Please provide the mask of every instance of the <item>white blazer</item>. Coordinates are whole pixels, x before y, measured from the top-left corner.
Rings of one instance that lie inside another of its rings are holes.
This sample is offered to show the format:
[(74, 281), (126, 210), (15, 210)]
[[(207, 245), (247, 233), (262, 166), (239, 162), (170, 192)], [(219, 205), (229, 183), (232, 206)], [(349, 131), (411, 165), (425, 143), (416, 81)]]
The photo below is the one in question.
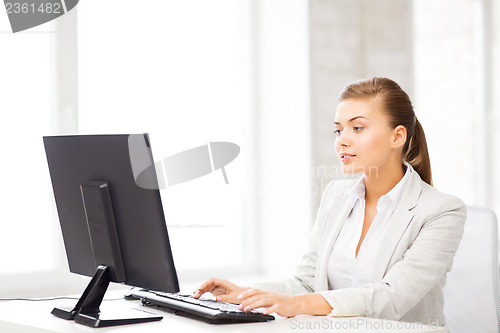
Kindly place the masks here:
[(333, 181), (327, 185), (323, 194), (315, 223), (310, 236), (309, 246), (292, 278), (278, 282), (261, 283), (252, 287), (280, 293), (295, 294), (320, 292), (333, 308), (331, 316), (362, 316), (438, 325), (445, 325), (443, 310), (443, 287), (446, 282), (446, 274), (451, 268), (453, 259), (462, 237), (466, 213), (465, 205), (460, 199), (440, 192), (423, 181), (415, 170), (410, 178), (392, 215), (388, 221), (389, 225), (386, 233), (383, 237), (372, 275), (372, 282), (360, 288), (350, 288), (328, 291), (327, 268), (331, 252), (341, 229), (349, 213), (348, 205), (352, 188), (357, 180), (347, 180)]

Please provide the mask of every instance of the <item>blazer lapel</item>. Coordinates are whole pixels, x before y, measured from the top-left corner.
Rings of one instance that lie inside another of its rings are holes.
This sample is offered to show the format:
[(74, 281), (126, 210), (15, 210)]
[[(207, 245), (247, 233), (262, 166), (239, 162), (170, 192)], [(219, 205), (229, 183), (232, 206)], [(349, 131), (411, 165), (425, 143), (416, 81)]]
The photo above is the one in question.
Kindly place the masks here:
[(412, 210), (416, 205), (422, 189), (421, 179), (417, 172), (413, 169), (413, 174), (406, 185), (405, 189), (392, 215), (387, 222), (389, 224), (386, 230), (387, 230), (382, 240), (377, 258), (377, 262), (373, 270), (373, 281), (381, 281), (387, 270), (390, 261), (401, 238), (411, 223), (415, 215)]

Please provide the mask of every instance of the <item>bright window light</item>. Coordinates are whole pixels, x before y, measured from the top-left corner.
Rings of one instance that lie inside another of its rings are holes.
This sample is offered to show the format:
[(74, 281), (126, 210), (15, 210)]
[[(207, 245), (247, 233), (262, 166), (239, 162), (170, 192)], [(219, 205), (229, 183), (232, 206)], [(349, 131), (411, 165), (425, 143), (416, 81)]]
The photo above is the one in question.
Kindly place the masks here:
[[(230, 183), (226, 185), (221, 171), (165, 189), (161, 191), (166, 218), (177, 268), (183, 270), (242, 264), (245, 241), (243, 229), (245, 218), (243, 203), (248, 193), (245, 178), (246, 152), (250, 149), (245, 143), (249, 129), (245, 123), (248, 77), (244, 50), (248, 42), (242, 0), (140, 1), (140, 8), (135, 0), (87, 0), (78, 5), (79, 116), (79, 133), (150, 133), (154, 158), (158, 161), (174, 154), (215, 141), (225, 141), (237, 143), (241, 149), (240, 155), (225, 168)], [(214, 253), (225, 253), (218, 259), (214, 259)]]
[(414, 103), (417, 116), (421, 122), (426, 134), (433, 174), (434, 184), (439, 190), (457, 195), (467, 203), (475, 203), (478, 195), (474, 183), (482, 176), (475, 173), (478, 156), (473, 151), (476, 137), (475, 122), (482, 110), (474, 99), (474, 88), (478, 83), (475, 76), (481, 65), (481, 59), (474, 58), (475, 41), (473, 7), (475, 0), (437, 0), (433, 1), (413, 0), (414, 36), (414, 62), (415, 90)]
[(50, 23), (18, 34), (12, 34), (7, 15), (0, 15), (0, 71), (2, 79), (0, 81), (0, 145), (2, 153), (2, 162), (0, 166), (2, 181), (0, 196), (1, 207), (0, 212), (0, 231), (2, 238), (0, 245), (0, 258), (1, 274), (13, 274), (54, 269), (55, 262), (53, 197), (45, 154), (41, 136), (51, 134), (51, 40)]

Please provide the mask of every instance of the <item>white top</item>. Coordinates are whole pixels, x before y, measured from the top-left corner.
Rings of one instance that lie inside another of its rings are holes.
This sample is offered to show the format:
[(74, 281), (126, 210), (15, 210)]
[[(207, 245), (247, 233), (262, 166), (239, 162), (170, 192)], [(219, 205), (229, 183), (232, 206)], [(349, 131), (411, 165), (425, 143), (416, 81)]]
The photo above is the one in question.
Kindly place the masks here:
[(364, 220), (365, 204), (365, 184), (362, 176), (352, 190), (350, 203), (351, 210), (332, 250), (328, 264), (328, 287), (330, 290), (354, 287), (361, 287), (368, 283), (372, 282), (372, 273), (374, 264), (377, 259), (377, 255), (381, 240), (386, 230), (387, 222), (391, 216), (410, 176), (413, 171), (412, 167), (408, 167), (408, 163), (404, 162), (406, 169), (404, 177), (386, 194), (379, 198), (376, 208), (377, 212), (356, 256), (356, 249), (360, 239)]

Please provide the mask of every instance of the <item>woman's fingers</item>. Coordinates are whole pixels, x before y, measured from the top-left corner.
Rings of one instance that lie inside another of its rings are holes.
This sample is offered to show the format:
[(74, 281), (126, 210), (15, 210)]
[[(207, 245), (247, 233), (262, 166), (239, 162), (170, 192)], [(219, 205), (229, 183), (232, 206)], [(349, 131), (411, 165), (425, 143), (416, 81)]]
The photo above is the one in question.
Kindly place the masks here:
[(216, 301), (221, 302), (235, 303), (234, 297), (233, 295), (229, 295), (221, 294), (216, 296)]
[(246, 311), (250, 311), (262, 307), (268, 307), (276, 304), (279, 299), (276, 294), (259, 291), (253, 291), (247, 294), (246, 293), (244, 300), (240, 304), (240, 309)]
[(252, 288), (243, 292), (239, 295), (236, 297), (240, 300), (243, 301), (248, 298), (254, 296), (258, 294), (262, 294), (264, 292), (261, 290)]
[(211, 278), (204, 282), (200, 286), (192, 295), (193, 298), (197, 298), (201, 297), (204, 293), (209, 292), (215, 296), (217, 301), (229, 302), (230, 303), (238, 304), (240, 302), (237, 298), (238, 295), (247, 289), (247, 287), (242, 287), (232, 283), (225, 279)]
[(292, 317), (298, 314), (298, 305), (294, 298), (288, 295), (278, 294), (254, 289), (246, 292), (241, 295), (242, 300), (239, 309), (245, 311), (251, 311), (258, 308), (266, 308), (263, 312), (264, 314), (268, 314), (276, 312), (279, 316)]
[(279, 314), (278, 312), (279, 306), (280, 305), (276, 304), (272, 306), (265, 309), (262, 313), (265, 315), (267, 315), (275, 312)]
[(228, 291), (229, 282), (225, 280), (216, 278), (211, 278), (206, 281), (202, 283), (198, 289), (193, 293), (192, 297), (194, 298), (198, 298), (203, 294), (206, 292), (213, 292), (219, 294), (226, 294)]
[(244, 303), (246, 304), (241, 303), (239, 307), (240, 310), (247, 311), (251, 311), (258, 308), (267, 307), (274, 305), (275, 304), (268, 299), (264, 297), (257, 297), (254, 299), (250, 299), (250, 302)]

